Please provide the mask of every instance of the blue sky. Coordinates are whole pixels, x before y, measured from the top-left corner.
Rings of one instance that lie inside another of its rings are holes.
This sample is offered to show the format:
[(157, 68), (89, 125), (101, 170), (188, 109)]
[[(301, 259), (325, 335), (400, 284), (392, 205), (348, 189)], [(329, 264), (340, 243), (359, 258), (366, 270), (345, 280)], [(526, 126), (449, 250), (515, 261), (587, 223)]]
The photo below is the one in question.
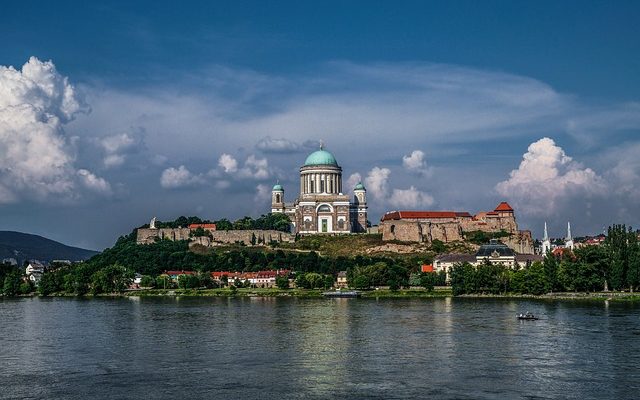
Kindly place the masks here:
[[(384, 211), (401, 208), (484, 210), (503, 198), (515, 204), (521, 226), (539, 235), (545, 219), (558, 237), (569, 218), (577, 234), (595, 233), (613, 221), (638, 225), (640, 130), (640, 3), (634, 2), (280, 2), (151, 2), (92, 4), (81, 2), (7, 2), (0, 17), (0, 66), (15, 68), (0, 79), (0, 143), (0, 228), (39, 233), (72, 244), (101, 248), (155, 215), (164, 220), (183, 214), (234, 218), (266, 212), (265, 191), (279, 178), (293, 200), (298, 167), (321, 138), (343, 166), (345, 176), (370, 182), (371, 220), (376, 222)], [(38, 154), (44, 151), (51, 155), (22, 163), (16, 153)], [(30, 113), (14, 114), (27, 105)], [(26, 71), (21, 67), (35, 56)]]

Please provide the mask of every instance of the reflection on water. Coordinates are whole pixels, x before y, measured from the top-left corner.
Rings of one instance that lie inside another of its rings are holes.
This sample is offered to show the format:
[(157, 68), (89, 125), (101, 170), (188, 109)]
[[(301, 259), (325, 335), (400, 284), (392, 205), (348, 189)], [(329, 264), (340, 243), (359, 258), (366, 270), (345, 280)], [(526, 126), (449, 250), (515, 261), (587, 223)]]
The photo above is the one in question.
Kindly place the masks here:
[[(0, 398), (147, 398), (151, 399), (180, 398), (431, 398), (474, 399), (511, 398), (635, 398), (640, 388), (640, 305), (602, 302), (566, 302), (487, 299), (336, 299), (318, 300), (287, 298), (212, 298), (36, 299), (0, 300)], [(528, 310), (541, 317), (539, 321), (517, 321), (514, 314)]]

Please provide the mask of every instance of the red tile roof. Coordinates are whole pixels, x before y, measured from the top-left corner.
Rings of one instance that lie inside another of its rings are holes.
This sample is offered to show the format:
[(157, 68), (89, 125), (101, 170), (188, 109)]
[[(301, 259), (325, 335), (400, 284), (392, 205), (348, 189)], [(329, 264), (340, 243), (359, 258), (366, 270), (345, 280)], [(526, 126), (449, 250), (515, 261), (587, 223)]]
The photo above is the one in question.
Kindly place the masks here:
[(206, 223), (202, 224), (191, 224), (187, 227), (190, 229), (194, 229), (201, 228), (205, 229), (216, 230), (216, 224), (212, 223)]
[(501, 202), (495, 209), (494, 211), (509, 211), (513, 212), (514, 211), (512, 207), (506, 202)]
[(421, 266), (421, 272), (434, 272), (434, 270), (433, 265), (426, 265), (426, 264)]
[(194, 271), (165, 271), (165, 274), (170, 276), (181, 275), (194, 275), (197, 273)]

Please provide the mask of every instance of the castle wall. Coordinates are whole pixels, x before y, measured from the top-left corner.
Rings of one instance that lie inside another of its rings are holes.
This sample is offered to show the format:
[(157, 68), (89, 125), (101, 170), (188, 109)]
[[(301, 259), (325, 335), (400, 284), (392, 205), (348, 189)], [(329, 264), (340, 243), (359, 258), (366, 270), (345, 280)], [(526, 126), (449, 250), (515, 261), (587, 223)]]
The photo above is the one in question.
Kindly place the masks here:
[(468, 232), (479, 231), (490, 233), (505, 231), (512, 235), (500, 239), (502, 242), (517, 252), (523, 254), (533, 254), (533, 240), (530, 231), (519, 231), (515, 218), (512, 213), (498, 215), (488, 215), (481, 219), (474, 219), (466, 217), (455, 218), (411, 219), (389, 220), (381, 221), (380, 226), (384, 241), (397, 240), (399, 241), (429, 243), (436, 239), (446, 243), (464, 240), (464, 234)]
[(208, 247), (225, 244), (242, 243), (246, 245), (252, 245), (252, 239), (255, 237), (256, 244), (268, 244), (273, 241), (278, 242), (291, 242), (295, 241), (295, 236), (289, 233), (272, 230), (240, 230), (218, 231), (211, 231), (212, 239), (207, 236), (201, 237), (190, 237), (191, 232), (189, 228), (168, 228), (156, 229), (142, 228), (137, 230), (137, 244), (150, 244), (158, 240), (166, 239), (171, 240), (189, 240), (194, 243), (200, 244)]

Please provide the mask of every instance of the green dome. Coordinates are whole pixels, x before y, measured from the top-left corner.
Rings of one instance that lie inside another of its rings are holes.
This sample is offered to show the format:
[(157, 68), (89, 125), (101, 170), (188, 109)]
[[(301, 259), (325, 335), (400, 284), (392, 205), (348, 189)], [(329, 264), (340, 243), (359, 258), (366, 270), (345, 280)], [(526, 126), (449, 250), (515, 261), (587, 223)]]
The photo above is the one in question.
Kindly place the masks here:
[(321, 165), (329, 165), (338, 166), (337, 162), (334, 156), (329, 152), (325, 150), (321, 149), (310, 154), (306, 159), (304, 166)]
[(360, 181), (355, 187), (354, 190), (366, 190), (364, 186)]
[(283, 187), (279, 184), (275, 184), (277, 185), (274, 185), (272, 191), (283, 191)]

